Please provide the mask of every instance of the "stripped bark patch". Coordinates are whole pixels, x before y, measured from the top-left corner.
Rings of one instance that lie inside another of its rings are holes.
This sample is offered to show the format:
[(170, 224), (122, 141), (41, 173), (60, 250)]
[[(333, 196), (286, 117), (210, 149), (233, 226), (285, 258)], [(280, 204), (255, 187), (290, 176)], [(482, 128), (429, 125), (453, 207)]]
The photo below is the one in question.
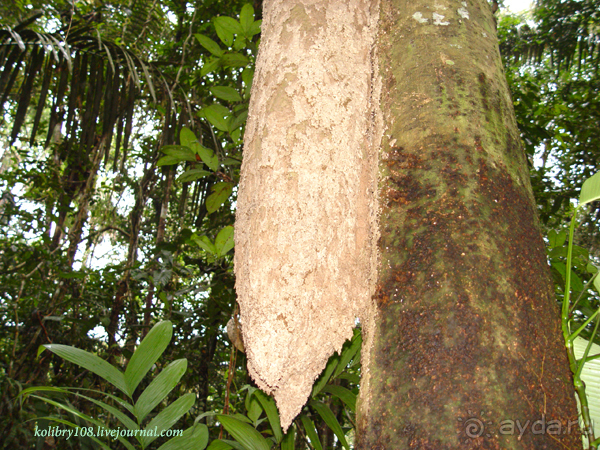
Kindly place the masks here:
[(238, 197), (235, 233), (235, 262), (236, 286), (249, 371), (259, 387), (275, 396), (280, 412), (282, 426), (286, 429), (308, 399), (314, 381), (324, 367), (328, 358), (350, 337), (357, 318), (370, 301), (375, 264), (377, 151), (380, 139), (378, 85), (373, 76), (373, 46), (378, 15), (378, 3), (374, 0), (342, 0), (302, 1), (275, 0), (265, 2), (263, 28), (245, 138), (244, 158)]

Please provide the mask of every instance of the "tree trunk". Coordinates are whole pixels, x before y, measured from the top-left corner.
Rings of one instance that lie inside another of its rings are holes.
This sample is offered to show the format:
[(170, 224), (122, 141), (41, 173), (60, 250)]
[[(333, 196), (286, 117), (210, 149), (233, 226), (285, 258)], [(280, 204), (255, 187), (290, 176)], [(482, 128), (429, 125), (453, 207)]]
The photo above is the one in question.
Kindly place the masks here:
[(367, 319), (356, 449), (370, 450), (487, 448), (491, 449), (574, 449), (582, 447), (570, 372), (560, 333), (558, 315), (524, 155), (499, 55), (494, 19), (486, 0), (432, 2), (420, 0), (384, 0), (381, 4), (378, 50), (382, 87), (381, 106), (385, 128), (379, 164), (380, 239), (379, 243), (380, 263), (372, 318)]

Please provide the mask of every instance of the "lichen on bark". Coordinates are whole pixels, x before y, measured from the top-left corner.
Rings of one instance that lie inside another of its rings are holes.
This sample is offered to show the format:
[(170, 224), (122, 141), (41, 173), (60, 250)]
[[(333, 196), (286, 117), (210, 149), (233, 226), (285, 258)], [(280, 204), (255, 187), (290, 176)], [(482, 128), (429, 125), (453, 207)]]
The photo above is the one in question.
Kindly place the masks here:
[[(379, 161), (380, 249), (381, 264), (378, 275), (373, 319), (368, 322), (365, 353), (369, 360), (361, 385), (356, 449), (363, 450), (487, 448), (492, 449), (575, 448), (582, 445), (577, 427), (566, 428), (577, 416), (566, 355), (561, 342), (558, 315), (523, 152), (502, 67), (490, 8), (485, 0), (456, 1), (384, 0), (382, 4), (378, 48), (383, 89), (381, 99), (385, 133)], [(501, 421), (513, 420), (524, 426), (541, 419), (563, 423), (561, 434), (533, 433), (530, 426), (523, 435), (500, 432)], [(481, 434), (468, 434), (468, 419), (482, 422)]]

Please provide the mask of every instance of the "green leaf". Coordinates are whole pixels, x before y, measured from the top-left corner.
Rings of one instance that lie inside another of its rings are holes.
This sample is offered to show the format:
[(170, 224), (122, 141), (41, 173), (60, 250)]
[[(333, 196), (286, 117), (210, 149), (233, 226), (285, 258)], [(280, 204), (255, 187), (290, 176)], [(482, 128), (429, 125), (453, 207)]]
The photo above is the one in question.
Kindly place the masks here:
[(131, 396), (123, 373), (105, 361), (93, 354), (74, 347), (58, 344), (45, 344), (44, 347), (62, 358), (88, 370), (101, 377), (123, 392), (130, 397)]
[(207, 426), (203, 424), (196, 424), (185, 430), (181, 436), (174, 437), (161, 446), (160, 446), (158, 450), (202, 450), (208, 445), (209, 434)]
[(146, 388), (139, 397), (134, 407), (135, 415), (140, 423), (161, 401), (165, 399), (178, 383), (184, 374), (187, 368), (187, 359), (179, 359), (169, 364)]
[(155, 431), (157, 432), (152, 435), (141, 436), (142, 441), (144, 448), (152, 442), (158, 437), (160, 436), (161, 431), (168, 430), (186, 413), (191, 409), (195, 402), (196, 396), (194, 393), (188, 393), (179, 398), (168, 406), (152, 419), (145, 429)]
[(345, 370), (348, 364), (361, 348), (362, 344), (362, 335), (359, 333), (357, 331), (350, 342), (350, 345), (346, 346), (346, 348), (342, 350), (337, 367), (332, 377), (335, 378), (344, 370)]
[(328, 406), (320, 402), (316, 401), (311, 401), (310, 403), (328, 426), (334, 433), (338, 438), (341, 443), (346, 450), (350, 450), (349, 446), (346, 440), (345, 435), (337, 419), (331, 410)]
[(357, 396), (353, 392), (348, 389), (341, 386), (329, 384), (323, 387), (322, 392), (330, 393), (339, 398), (348, 408), (354, 412), (356, 411), (356, 402)]
[(232, 417), (224, 415), (218, 415), (217, 417), (223, 426), (234, 438), (238, 442), (245, 448), (248, 450), (270, 450), (271, 447), (266, 439), (254, 428), (250, 425)]
[(333, 355), (329, 360), (321, 376), (315, 384), (313, 388), (311, 396), (314, 398), (328, 382), (333, 372), (338, 365), (339, 357), (338, 355)]
[(205, 170), (199, 169), (190, 169), (181, 174), (177, 179), (178, 181), (183, 182), (187, 182), (194, 181), (201, 178), (211, 175), (211, 172)]
[(212, 441), (207, 450), (230, 450), (234, 448), (230, 445), (222, 440), (217, 439), (217, 440)]
[(172, 157), (177, 158), (181, 161), (186, 161), (195, 162), (196, 160), (195, 153), (189, 145), (168, 145), (161, 147), (161, 151), (168, 156)]
[(202, 66), (200, 74), (202, 78), (203, 77), (207, 74), (217, 69), (221, 64), (221, 58), (208, 58), (210, 59), (206, 60)]
[(235, 34), (242, 34), (243, 30), (240, 24), (236, 19), (226, 16), (219, 16), (214, 18), (215, 26), (221, 27), (226, 30), (230, 33)]
[(211, 93), (216, 97), (230, 102), (241, 102), (242, 98), (236, 89), (226, 86), (215, 86), (210, 88)]
[(213, 171), (217, 171), (219, 166), (219, 161), (217, 157), (212, 150), (199, 144), (194, 145), (194, 149), (199, 156), (206, 165)]
[(226, 67), (246, 67), (250, 62), (249, 58), (237, 52), (230, 52), (225, 54), (220, 58), (220, 62)]
[(116, 408), (103, 402), (93, 398), (79, 394), (80, 397), (84, 398), (93, 403), (99, 406), (109, 413), (115, 417), (128, 429), (134, 430), (139, 429), (139, 426), (125, 414)]
[(207, 107), (203, 108), (203, 113), (207, 120), (214, 126), (218, 129), (222, 131), (228, 131), (229, 127), (229, 122), (228, 117), (231, 116), (231, 111), (223, 106), (218, 104), (214, 104)]
[(130, 360), (125, 371), (125, 378), (131, 397), (141, 381), (147, 373), (156, 362), (168, 345), (172, 337), (172, 323), (169, 321), (160, 321), (151, 329), (135, 351)]
[(211, 254), (216, 255), (217, 251), (215, 246), (212, 242), (208, 236), (201, 236), (199, 237), (195, 235), (191, 239), (200, 247)]
[(246, 122), (248, 114), (248, 113), (247, 109), (246, 111), (242, 111), (237, 117), (235, 117), (230, 126), (229, 132), (231, 133), (234, 130), (241, 126)]
[(172, 165), (181, 163), (181, 159), (177, 157), (173, 156), (164, 156), (157, 161), (157, 166), (159, 167), (167, 165)]
[(255, 423), (259, 418), (262, 414), (263, 410), (260, 403), (256, 397), (252, 395), (248, 395), (247, 401), (245, 402), (247, 415), (251, 422), (251, 423)]
[(598, 172), (583, 182), (579, 198), (579, 204), (582, 205), (600, 199), (600, 172)]
[(251, 38), (250, 31), (251, 27), (254, 22), (254, 8), (249, 2), (242, 7), (240, 14), (240, 25), (245, 35)]
[(253, 78), (254, 74), (254, 70), (250, 68), (245, 68), (242, 72), (242, 80), (245, 85), (247, 88), (247, 92), (250, 92), (252, 85)]
[(214, 23), (217, 34), (220, 39), (226, 46), (230, 47), (233, 43), (234, 34), (238, 33), (241, 34), (242, 30), (240, 24), (234, 19), (229, 17), (223, 16), (218, 16), (213, 19), (213, 23)]
[(194, 132), (187, 127), (183, 126), (180, 132), (180, 141), (181, 145), (188, 148), (192, 148), (192, 145), (199, 142)]
[(217, 57), (221, 57), (224, 53), (224, 52), (220, 47), (217, 42), (206, 36), (199, 34), (195, 34), (196, 39), (197, 39), (201, 46)]
[(254, 396), (259, 400), (266, 414), (268, 419), (271, 426), (272, 431), (277, 443), (281, 442), (283, 438), (283, 433), (281, 427), (279, 414), (274, 400), (272, 397), (268, 396), (263, 392), (259, 390), (254, 392)]
[(292, 426), (288, 429), (288, 431), (283, 438), (282, 442), (281, 443), (281, 450), (295, 450), (295, 428), (296, 427)]
[(600, 276), (596, 276), (593, 281), (594, 286), (599, 293), (600, 291)]
[(228, 198), (232, 192), (233, 188), (232, 183), (225, 182), (221, 182), (216, 184), (212, 187), (213, 193), (207, 197), (206, 202), (206, 207), (209, 214), (217, 210)]
[(262, 20), (256, 20), (258, 21), (254, 21), (249, 31), (250, 36), (253, 36), (260, 33), (261, 31)]
[(230, 225), (225, 227), (220, 231), (215, 239), (215, 247), (217, 251), (217, 256), (224, 256), (227, 252), (233, 248), (234, 244), (234, 227)]
[(566, 231), (557, 232), (554, 230), (550, 230), (548, 233), (548, 237), (549, 245), (551, 248), (562, 247), (566, 241), (567, 235)]
[(315, 426), (311, 419), (309, 419), (306, 415), (302, 414), (300, 418), (303, 424), (306, 434), (315, 450), (322, 450), (322, 448)]
[[(571, 270), (571, 288), (575, 291), (579, 292), (583, 291), (584, 287), (583, 283), (580, 278), (575, 271)], [(564, 263), (555, 261), (551, 261), (551, 266), (559, 272), (563, 279), (566, 279), (566, 267)]]

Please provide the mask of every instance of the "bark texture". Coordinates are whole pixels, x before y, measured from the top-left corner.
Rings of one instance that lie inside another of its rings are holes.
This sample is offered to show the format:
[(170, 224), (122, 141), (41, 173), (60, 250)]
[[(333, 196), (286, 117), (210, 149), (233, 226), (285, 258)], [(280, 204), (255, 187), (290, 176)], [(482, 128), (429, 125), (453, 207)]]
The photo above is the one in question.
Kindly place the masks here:
[(376, 88), (373, 84), (373, 50), (378, 14), (376, 0), (269, 0), (264, 3), (262, 35), (245, 138), (244, 158), (237, 204), (235, 235), (235, 260), (236, 288), (249, 371), (258, 385), (276, 398), (283, 428), (287, 428), (302, 407), (311, 391), (313, 383), (334, 351), (339, 351), (344, 341), (351, 337), (356, 318), (369, 302), (373, 293), (370, 282), (375, 265), (374, 238), (376, 175), (376, 150), (379, 143), (376, 133)]
[(379, 247), (381, 260), (372, 317), (367, 322), (367, 343), (358, 419), (357, 448), (363, 450), (440, 449), (581, 449), (572, 383), (559, 326), (559, 321), (525, 160), (500, 59), (494, 21), (486, 0), (408, 0), (384, 0), (381, 5), (379, 51), (385, 131), (379, 165), (380, 236)]

